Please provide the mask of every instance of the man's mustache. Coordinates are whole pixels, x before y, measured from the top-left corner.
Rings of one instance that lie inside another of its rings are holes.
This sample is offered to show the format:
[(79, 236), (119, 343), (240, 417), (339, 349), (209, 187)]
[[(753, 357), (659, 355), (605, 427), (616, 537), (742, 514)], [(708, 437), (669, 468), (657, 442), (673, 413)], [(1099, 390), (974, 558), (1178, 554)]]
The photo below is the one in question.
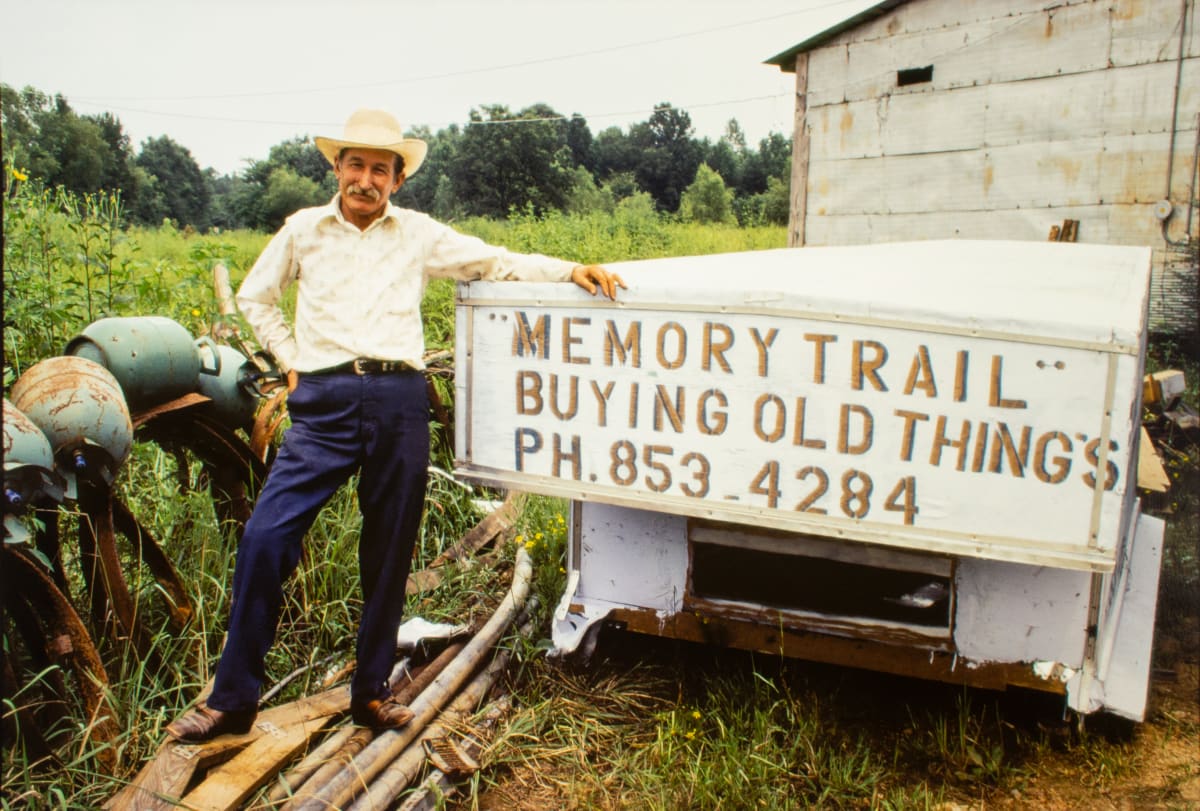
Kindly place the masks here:
[(373, 200), (378, 200), (380, 196), (379, 191), (373, 188), (366, 187), (366, 188), (353, 184), (347, 190), (349, 194), (366, 196)]

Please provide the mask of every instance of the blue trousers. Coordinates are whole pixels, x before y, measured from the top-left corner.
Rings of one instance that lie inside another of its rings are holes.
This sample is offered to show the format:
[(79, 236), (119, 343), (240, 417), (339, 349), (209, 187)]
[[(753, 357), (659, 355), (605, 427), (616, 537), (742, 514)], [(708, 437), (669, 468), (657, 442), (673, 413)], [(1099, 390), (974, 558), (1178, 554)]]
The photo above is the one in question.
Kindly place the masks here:
[(350, 690), (355, 701), (367, 701), (387, 696), (386, 680), (394, 663), (396, 635), (402, 617), (413, 548), (419, 532), (426, 488), (429, 451), (428, 399), (424, 377), (418, 371), (357, 376), (354, 372), (304, 375), (287, 399), (291, 423), (246, 528), (238, 549), (227, 640), (217, 668), (209, 706), (226, 712), (256, 707), (265, 678), (264, 659), (275, 637), (283, 600), (283, 583), (295, 570), (300, 558), (302, 540), (324, 504), (357, 470), (360, 474), (357, 492), (362, 519), (359, 553), (363, 608), (357, 639), (357, 664)]

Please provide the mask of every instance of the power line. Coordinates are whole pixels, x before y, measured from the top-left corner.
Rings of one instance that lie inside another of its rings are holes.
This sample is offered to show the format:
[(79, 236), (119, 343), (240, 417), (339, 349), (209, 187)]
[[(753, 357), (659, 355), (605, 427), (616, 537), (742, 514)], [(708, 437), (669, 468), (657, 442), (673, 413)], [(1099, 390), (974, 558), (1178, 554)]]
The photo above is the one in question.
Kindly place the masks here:
[[(130, 107), (98, 105), (85, 100), (81, 104), (93, 106), (106, 112), (136, 113), (168, 118), (200, 121), (223, 124), (246, 124), (292, 126), (296, 127), (333, 128), (340, 126), (341, 122), (286, 121), (200, 115), (185, 113), (173, 113)], [(516, 125), (549, 121), (566, 121), (574, 119), (595, 120), (653, 114), (656, 108), (589, 114), (577, 114), (488, 121), (445, 122), (416, 124), (415, 127), (425, 127), (433, 131), (453, 125), (464, 126)], [(790, 92), (682, 105), (670, 105), (674, 109), (684, 111), (742, 104), (760, 101), (777, 100), (791, 96)]]
[[(509, 125), (548, 121), (567, 121), (575, 119), (591, 120), (638, 115), (653, 114), (659, 107), (649, 110), (632, 110), (591, 115), (576, 114), (552, 116), (544, 116), (516, 119), (467, 121), (465, 126)], [(685, 112), (692, 109), (699, 109), (725, 106), (767, 100), (776, 100), (789, 94), (771, 94), (760, 96), (685, 105), (668, 105), (673, 109)]]

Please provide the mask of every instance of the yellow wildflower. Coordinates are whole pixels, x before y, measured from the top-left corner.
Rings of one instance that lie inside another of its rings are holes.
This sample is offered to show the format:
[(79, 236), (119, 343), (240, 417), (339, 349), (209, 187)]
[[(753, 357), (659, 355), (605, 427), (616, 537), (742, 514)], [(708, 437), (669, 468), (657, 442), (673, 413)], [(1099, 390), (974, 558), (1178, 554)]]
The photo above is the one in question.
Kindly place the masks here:
[(692, 714), (692, 718), (696, 720), (700, 720), (702, 716), (700, 712), (697, 710), (693, 710)]
[(28, 176), (19, 170), (15, 169), (12, 169), (11, 172), (13, 179), (24, 182), (28, 180)]
[(201, 315), (201, 311), (197, 308), (193, 308), (191, 312), (192, 316), (194, 317), (198, 317)]

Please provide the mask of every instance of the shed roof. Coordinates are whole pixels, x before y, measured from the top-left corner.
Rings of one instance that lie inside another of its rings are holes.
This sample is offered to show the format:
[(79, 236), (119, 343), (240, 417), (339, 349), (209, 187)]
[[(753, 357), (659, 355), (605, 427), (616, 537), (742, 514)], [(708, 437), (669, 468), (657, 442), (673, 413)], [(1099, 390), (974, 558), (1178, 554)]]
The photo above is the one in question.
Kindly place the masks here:
[(783, 72), (795, 72), (795, 57), (799, 54), (817, 47), (841, 33), (868, 21), (880, 17), (909, 0), (882, 0), (807, 39), (793, 47), (767, 60), (764, 64), (778, 65)]

